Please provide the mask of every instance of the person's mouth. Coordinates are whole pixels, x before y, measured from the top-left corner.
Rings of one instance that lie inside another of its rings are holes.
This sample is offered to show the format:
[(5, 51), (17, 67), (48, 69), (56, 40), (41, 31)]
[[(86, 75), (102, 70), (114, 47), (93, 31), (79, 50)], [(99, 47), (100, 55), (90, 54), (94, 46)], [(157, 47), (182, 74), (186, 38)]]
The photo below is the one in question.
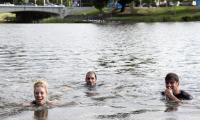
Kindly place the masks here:
[(90, 82), (87, 83), (88, 85), (92, 85), (92, 83)]
[(40, 98), (42, 99), (37, 99), (38, 102), (40, 102), (44, 99)]

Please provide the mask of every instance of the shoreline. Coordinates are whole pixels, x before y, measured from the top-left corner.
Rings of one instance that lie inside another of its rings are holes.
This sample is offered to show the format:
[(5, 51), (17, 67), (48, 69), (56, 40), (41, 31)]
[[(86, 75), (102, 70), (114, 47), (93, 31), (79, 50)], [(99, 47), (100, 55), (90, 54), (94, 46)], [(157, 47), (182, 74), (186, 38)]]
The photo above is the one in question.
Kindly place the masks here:
[(123, 23), (127, 24), (145, 22), (185, 22), (200, 21), (200, 7), (194, 6), (173, 6), (175, 7), (171, 7), (145, 8), (134, 8), (131, 10), (130, 8), (126, 8), (125, 12), (121, 13), (118, 11), (110, 11), (105, 9), (103, 14), (98, 13), (100, 12), (93, 13), (89, 13), (86, 15), (82, 13), (75, 15), (71, 15), (67, 16), (63, 19), (57, 18), (52, 18), (43, 20), (41, 23), (114, 23)]
[[(104, 13), (99, 14), (99, 11), (94, 9), (89, 11), (83, 11), (77, 14), (71, 15), (69, 15), (64, 18), (54, 17), (46, 18), (36, 23), (114, 23), (126, 23), (131, 24), (129, 23), (149, 22), (183, 22), (196, 21), (200, 21), (200, 7), (194, 6), (174, 6), (172, 7), (160, 7), (154, 8), (156, 7), (146, 8), (136, 8), (130, 9), (128, 6), (125, 11), (121, 13), (117, 10), (104, 9)], [(1, 13), (0, 16), (0, 23), (17, 23), (11, 20), (15, 20), (15, 16), (13, 14), (5, 13)]]

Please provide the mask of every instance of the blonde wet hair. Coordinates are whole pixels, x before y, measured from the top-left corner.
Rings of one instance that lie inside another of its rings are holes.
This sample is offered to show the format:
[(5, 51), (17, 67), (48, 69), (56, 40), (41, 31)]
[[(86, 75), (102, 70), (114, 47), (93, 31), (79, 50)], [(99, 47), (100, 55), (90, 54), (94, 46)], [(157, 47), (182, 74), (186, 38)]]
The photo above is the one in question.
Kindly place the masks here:
[(41, 87), (45, 88), (46, 93), (48, 94), (48, 85), (46, 81), (44, 80), (37, 80), (35, 81), (33, 87), (35, 92), (35, 88), (37, 87)]

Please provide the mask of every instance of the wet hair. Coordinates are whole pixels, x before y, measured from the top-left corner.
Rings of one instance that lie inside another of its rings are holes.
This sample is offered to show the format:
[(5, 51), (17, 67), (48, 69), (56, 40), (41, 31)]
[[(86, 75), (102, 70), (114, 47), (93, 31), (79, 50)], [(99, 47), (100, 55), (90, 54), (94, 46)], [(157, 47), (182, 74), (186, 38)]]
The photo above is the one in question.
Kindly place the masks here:
[(167, 82), (171, 80), (173, 80), (179, 83), (179, 78), (177, 74), (173, 73), (168, 73), (165, 78), (165, 82)]
[(94, 74), (97, 81), (97, 76), (95, 72), (94, 71), (90, 71), (86, 73), (86, 77), (89, 75)]
[(46, 81), (44, 80), (37, 80), (35, 81), (33, 87), (35, 92), (35, 88), (37, 87), (41, 87), (45, 88), (46, 93), (48, 93), (48, 85)]

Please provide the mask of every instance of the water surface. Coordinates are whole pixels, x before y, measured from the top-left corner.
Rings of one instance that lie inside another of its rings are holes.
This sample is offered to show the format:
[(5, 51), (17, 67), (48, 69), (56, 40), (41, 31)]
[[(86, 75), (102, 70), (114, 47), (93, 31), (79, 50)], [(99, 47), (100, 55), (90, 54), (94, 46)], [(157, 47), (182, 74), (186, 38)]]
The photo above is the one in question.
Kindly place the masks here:
[[(0, 24), (0, 87), (0, 118), (7, 120), (29, 120), (40, 119), (37, 117), (43, 117), (49, 120), (95, 120), (102, 119), (108, 120), (112, 119), (119, 120), (187, 120), (199, 120), (200, 104), (199, 90), (200, 86), (200, 53), (199, 49), (200, 45), (200, 34), (197, 32), (200, 31), (200, 22), (188, 22), (186, 23), (140, 23), (129, 25), (117, 25), (119, 24), (109, 25), (81, 24)], [(35, 112), (32, 110), (22, 110), (17, 104), (33, 100), (32, 85), (35, 79), (46, 79), (49, 84), (49, 99), (58, 99), (63, 102), (75, 102), (75, 105), (64, 105), (60, 107)], [(168, 107), (165, 102), (161, 100), (160, 92), (164, 90), (164, 77), (169, 72), (175, 72), (180, 76), (181, 88), (193, 94), (194, 100), (190, 101), (186, 101), (171, 112), (164, 112)], [(90, 70), (97, 71), (98, 83), (95, 90), (91, 90), (84, 86), (84, 81), (85, 73)]]

